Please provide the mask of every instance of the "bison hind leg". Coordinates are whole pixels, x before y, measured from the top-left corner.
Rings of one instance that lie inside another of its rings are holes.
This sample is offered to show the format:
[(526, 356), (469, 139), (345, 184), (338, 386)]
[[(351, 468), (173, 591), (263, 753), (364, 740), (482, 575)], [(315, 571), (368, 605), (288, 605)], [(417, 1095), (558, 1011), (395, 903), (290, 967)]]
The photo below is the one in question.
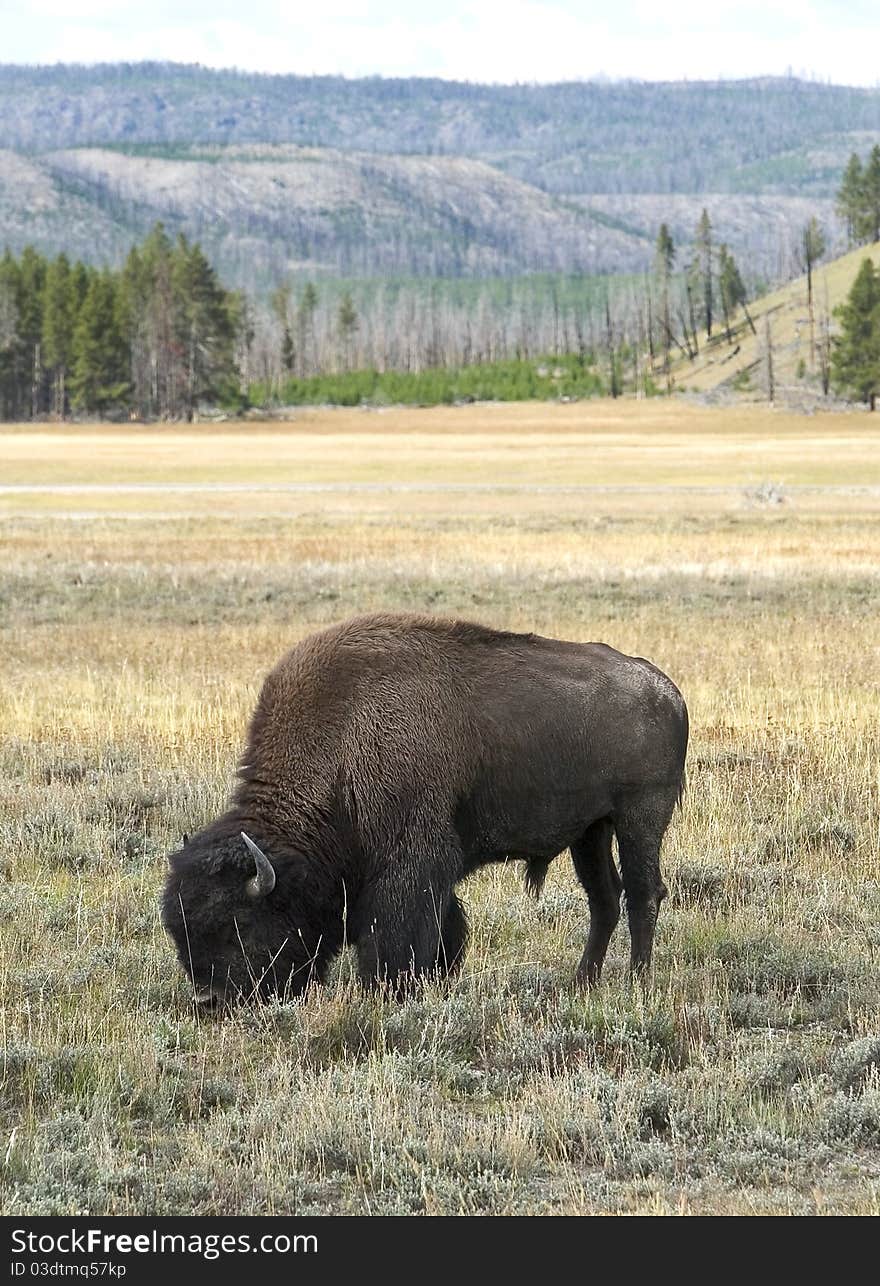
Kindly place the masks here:
[(660, 905), (667, 892), (660, 870), (660, 851), (663, 838), (677, 801), (680, 786), (678, 782), (627, 801), (624, 807), (615, 812), (614, 824), (626, 897), (631, 939), (631, 971), (634, 977), (645, 978), (650, 968), (655, 928)]

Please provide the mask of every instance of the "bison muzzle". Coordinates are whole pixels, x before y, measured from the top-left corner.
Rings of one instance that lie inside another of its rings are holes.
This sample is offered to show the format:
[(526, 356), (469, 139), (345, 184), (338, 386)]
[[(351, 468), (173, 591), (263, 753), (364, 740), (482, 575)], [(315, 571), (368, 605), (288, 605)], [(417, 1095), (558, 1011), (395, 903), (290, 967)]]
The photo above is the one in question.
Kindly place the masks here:
[[(628, 657), (603, 644), (566, 642), (427, 617), (374, 615), (348, 621), (302, 640), (269, 674), (261, 690), (230, 808), (171, 855), (162, 916), (198, 999), (204, 1002), (292, 996), (325, 975), (332, 960), (348, 943), (355, 947), (362, 982), (401, 990), (416, 978), (450, 976), (461, 965), (468, 929), (455, 887), (468, 873), (489, 862), (525, 860), (527, 886), (537, 895), (551, 860), (567, 848), (590, 905), (589, 937), (576, 976), (585, 984), (597, 983), (625, 890), (634, 973), (648, 970), (663, 885), (659, 863), (661, 842), (683, 788), (688, 725), (684, 699), (670, 679), (645, 659)], [(611, 849), (616, 836), (620, 871)]]

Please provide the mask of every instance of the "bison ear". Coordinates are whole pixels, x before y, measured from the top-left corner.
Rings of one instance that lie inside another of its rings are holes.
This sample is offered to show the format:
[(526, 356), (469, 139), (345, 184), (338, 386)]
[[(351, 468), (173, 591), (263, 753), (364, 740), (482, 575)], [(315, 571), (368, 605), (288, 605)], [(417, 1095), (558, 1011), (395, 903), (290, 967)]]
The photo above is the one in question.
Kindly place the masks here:
[(247, 881), (247, 895), (255, 900), (267, 897), (275, 887), (276, 877), (275, 872), (270, 861), (258, 846), (245, 832), (241, 832), (242, 839), (255, 860), (256, 866), (256, 874)]
[(188, 833), (184, 832), (182, 836), (182, 842), (181, 847), (185, 848), (189, 843), (189, 837)]

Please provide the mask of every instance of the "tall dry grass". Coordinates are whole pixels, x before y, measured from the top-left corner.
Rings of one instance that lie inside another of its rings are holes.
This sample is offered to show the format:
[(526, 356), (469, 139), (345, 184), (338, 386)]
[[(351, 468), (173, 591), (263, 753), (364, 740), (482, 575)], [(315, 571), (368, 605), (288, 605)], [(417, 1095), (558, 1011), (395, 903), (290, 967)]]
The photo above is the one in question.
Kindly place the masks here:
[[(721, 496), (650, 493), (596, 500), (511, 491), (464, 498), (423, 492), (278, 510), (143, 514), (121, 493), (108, 513), (82, 519), (57, 514), (57, 497), (35, 498), (2, 519), (0, 722), (0, 1207), (6, 1212), (680, 1213), (880, 1212), (880, 628), (880, 534), (871, 497), (821, 492), (768, 507), (730, 486)], [(517, 868), (488, 870), (464, 886), (473, 938), (462, 978), (397, 1006), (360, 993), (344, 956), (329, 986), (300, 1004), (243, 1011), (223, 1022), (198, 1020), (156, 915), (166, 852), (224, 805), (246, 718), (264, 672), (297, 637), (336, 618), (375, 608), (422, 609), (574, 638), (598, 638), (657, 661), (686, 692), (693, 724), (687, 799), (669, 834), (664, 863), (671, 894), (660, 919), (654, 987), (646, 997), (626, 985), (626, 928), (617, 930), (603, 989), (586, 997), (571, 986), (588, 918), (584, 897), (562, 857), (537, 907), (524, 897)], [(152, 440), (132, 437), (129, 466)]]

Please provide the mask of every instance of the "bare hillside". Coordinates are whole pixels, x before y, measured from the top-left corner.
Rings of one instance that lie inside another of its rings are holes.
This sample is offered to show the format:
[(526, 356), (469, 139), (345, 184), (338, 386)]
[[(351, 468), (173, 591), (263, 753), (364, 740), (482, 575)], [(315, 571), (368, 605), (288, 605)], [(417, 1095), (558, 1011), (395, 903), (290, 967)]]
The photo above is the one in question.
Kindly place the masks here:
[[(244, 285), (298, 271), (348, 275), (425, 274), (460, 276), (502, 275), (520, 272), (608, 272), (643, 267), (651, 256), (650, 237), (628, 232), (478, 161), (451, 157), (388, 156), (263, 144), (244, 148), (193, 148), (183, 157), (132, 155), (109, 149), (81, 149), (52, 153), (37, 161), (23, 161), (10, 152), (0, 158), (6, 237), (13, 245), (35, 237), (32, 211), (37, 188), (47, 209), (95, 209), (103, 222), (101, 243), (111, 253), (158, 218), (200, 239), (230, 279)], [(17, 172), (24, 166), (29, 183), (18, 183)]]
[(33, 244), (43, 251), (54, 254), (63, 251), (73, 258), (81, 258), (87, 261), (116, 261), (125, 253), (132, 240), (130, 230), (88, 197), (70, 189), (61, 176), (53, 174), (43, 162), (9, 151), (0, 150), (0, 250), (6, 246), (18, 253), (26, 244)]
[(812, 401), (821, 363), (824, 328), (835, 329), (834, 309), (846, 299), (864, 257), (880, 264), (880, 242), (870, 246), (860, 247), (814, 270), (812, 319), (808, 302), (806, 277), (801, 277), (747, 306), (754, 330), (741, 310), (733, 318), (729, 340), (720, 317), (709, 339), (704, 332), (698, 336), (699, 354), (692, 362), (680, 355), (672, 369), (676, 387), (701, 393), (735, 391), (741, 396), (765, 399), (769, 394), (768, 344), (771, 351), (774, 393), (789, 402)]

